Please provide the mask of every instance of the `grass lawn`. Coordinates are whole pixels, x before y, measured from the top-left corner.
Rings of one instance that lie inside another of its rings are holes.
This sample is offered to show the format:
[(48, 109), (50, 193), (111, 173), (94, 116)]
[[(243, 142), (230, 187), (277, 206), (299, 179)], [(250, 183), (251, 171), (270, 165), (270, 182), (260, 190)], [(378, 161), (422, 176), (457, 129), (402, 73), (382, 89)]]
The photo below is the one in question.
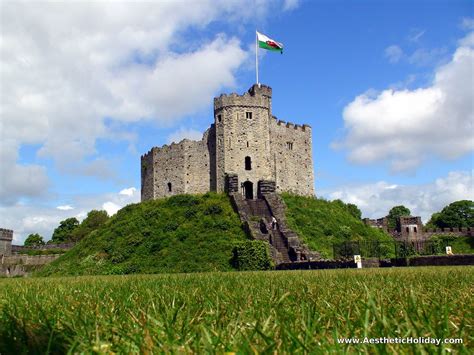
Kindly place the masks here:
[[(421, 267), (412, 268), (367, 269), (274, 272), (241, 272), (111, 276), (94, 276), (46, 278), (0, 279), (0, 353), (51, 352), (119, 353), (160, 351), (167, 352), (233, 352), (324, 353), (328, 352), (417, 353), (470, 352), (474, 343), (473, 317), (474, 267)], [(343, 337), (358, 338), (401, 337), (462, 338), (463, 344), (438, 346), (426, 344), (351, 345), (338, 343), (337, 339)]]

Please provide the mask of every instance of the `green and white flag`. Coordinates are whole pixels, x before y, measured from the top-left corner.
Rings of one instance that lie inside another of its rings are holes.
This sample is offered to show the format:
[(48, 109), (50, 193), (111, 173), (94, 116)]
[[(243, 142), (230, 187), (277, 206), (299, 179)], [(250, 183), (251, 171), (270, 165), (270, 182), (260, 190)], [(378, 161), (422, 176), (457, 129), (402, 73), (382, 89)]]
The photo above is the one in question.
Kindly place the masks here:
[(268, 50), (274, 51), (278, 51), (283, 54), (283, 44), (276, 41), (270, 38), (263, 34), (262, 34), (257, 31), (257, 37), (259, 48), (262, 48)]

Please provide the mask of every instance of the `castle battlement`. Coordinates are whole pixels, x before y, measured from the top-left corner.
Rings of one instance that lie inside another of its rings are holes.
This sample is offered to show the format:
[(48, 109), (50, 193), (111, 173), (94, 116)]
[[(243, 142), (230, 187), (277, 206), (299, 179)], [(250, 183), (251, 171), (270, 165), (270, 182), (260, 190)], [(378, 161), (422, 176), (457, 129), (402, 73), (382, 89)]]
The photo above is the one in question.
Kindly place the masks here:
[(311, 132), (311, 126), (306, 124), (302, 124), (302, 125), (284, 121), (279, 119), (274, 116), (273, 115), (273, 119), (275, 120), (277, 126), (288, 128), (305, 132), (309, 131), (310, 134)]
[(226, 177), (230, 172), (236, 175), (243, 192), (248, 196), (257, 196), (258, 181), (275, 181), (276, 191), (285, 191), (303, 195), (314, 195), (311, 137), (311, 126), (277, 120), (271, 113), (271, 104), (272, 90), (269, 86), (255, 84), (246, 92), (241, 95), (234, 93), (214, 97), (214, 113), (213, 122), (203, 135), (201, 141), (196, 141), (185, 139), (177, 143), (166, 144), (160, 147), (155, 147), (142, 157), (142, 200), (153, 199), (183, 193), (204, 193), (210, 191), (223, 192), (226, 188)]

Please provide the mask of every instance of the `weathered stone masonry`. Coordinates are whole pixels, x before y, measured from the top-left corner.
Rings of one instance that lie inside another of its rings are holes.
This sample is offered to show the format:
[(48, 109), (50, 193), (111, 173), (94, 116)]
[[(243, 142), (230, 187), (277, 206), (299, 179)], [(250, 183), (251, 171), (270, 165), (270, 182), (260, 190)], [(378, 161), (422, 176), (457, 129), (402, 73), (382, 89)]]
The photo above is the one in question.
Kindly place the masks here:
[(208, 191), (224, 192), (229, 183), (226, 179), (232, 178), (232, 189), (238, 188), (247, 199), (257, 197), (258, 182), (262, 180), (275, 182), (277, 192), (291, 192), (301, 195), (314, 195), (314, 181), (312, 155), (312, 134), (310, 126), (283, 122), (272, 115), (271, 107), (272, 89), (264, 85), (254, 85), (243, 95), (232, 94), (220, 96), (214, 99), (214, 122), (205, 133), (201, 141), (193, 141), (186, 139), (180, 142), (153, 148), (146, 154), (141, 157), (141, 197), (142, 201), (185, 193), (204, 193)]

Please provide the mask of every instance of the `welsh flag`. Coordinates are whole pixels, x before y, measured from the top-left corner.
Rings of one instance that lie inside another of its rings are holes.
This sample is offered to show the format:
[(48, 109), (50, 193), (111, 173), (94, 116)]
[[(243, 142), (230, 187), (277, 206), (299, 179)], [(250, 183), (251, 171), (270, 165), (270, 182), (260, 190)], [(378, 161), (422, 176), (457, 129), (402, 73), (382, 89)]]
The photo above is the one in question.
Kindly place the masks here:
[(283, 44), (271, 39), (265, 35), (260, 33), (257, 30), (257, 38), (259, 46), (259, 47), (267, 50), (276, 51), (280, 51), (280, 53), (283, 53)]

